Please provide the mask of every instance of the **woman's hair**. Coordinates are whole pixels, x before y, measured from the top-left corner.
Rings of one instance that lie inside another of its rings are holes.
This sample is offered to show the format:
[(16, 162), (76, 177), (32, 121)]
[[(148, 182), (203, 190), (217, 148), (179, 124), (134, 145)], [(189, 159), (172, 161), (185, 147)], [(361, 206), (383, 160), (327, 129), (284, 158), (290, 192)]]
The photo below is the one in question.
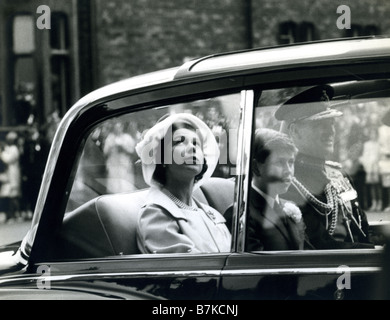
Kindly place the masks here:
[[(190, 124), (186, 122), (176, 122), (178, 123), (173, 123), (164, 138), (160, 140), (159, 145), (157, 149), (157, 159), (161, 159), (161, 163), (157, 163), (155, 170), (153, 174), (153, 179), (164, 186), (166, 182), (166, 173), (165, 169), (164, 158), (165, 154), (164, 153), (165, 139), (172, 139), (173, 133), (177, 130), (181, 128), (186, 128), (191, 130), (196, 131), (196, 128)], [(208, 167), (205, 157), (204, 160), (201, 172), (195, 176), (195, 182), (196, 182), (202, 179), (204, 174), (207, 171)]]
[(296, 154), (297, 154), (298, 150), (295, 145), (293, 141), (287, 134), (272, 129), (262, 128), (255, 131), (254, 143), (253, 158), (260, 163), (264, 163), (273, 150), (289, 150)]

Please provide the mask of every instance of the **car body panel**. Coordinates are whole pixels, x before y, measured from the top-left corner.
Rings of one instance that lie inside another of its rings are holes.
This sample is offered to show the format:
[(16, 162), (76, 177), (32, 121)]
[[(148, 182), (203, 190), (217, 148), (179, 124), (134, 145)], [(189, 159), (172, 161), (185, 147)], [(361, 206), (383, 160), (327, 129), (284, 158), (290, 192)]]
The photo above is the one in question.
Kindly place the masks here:
[[(337, 299), (370, 299), (373, 290), (380, 271), (382, 252), (377, 250), (365, 250), (365, 259), (362, 259), (362, 253), (353, 252), (346, 250), (328, 250), (318, 253), (304, 251), (290, 252), (279, 252), (275, 253), (263, 252), (247, 254), (231, 255), (223, 272), (223, 287), (221, 295), (223, 299), (262, 299), (281, 300), (300, 299), (305, 300), (318, 299), (322, 300)], [(346, 290), (342, 287), (338, 289), (338, 284), (346, 285), (344, 276), (350, 276), (349, 281), (354, 290)], [(239, 283), (243, 284), (240, 291)], [(313, 258), (318, 254), (318, 259)]]
[[(79, 288), (76, 293), (81, 296), (85, 294), (85, 299), (90, 299), (99, 286), (106, 286), (102, 295), (122, 297), (128, 299), (133, 296), (149, 299), (216, 299), (221, 273), (227, 257), (223, 255), (182, 255), (171, 257), (164, 255), (148, 255), (124, 257), (120, 259), (114, 257), (103, 260), (86, 260), (75, 263), (63, 262), (46, 263), (37, 264), (31, 272), (3, 277), (0, 281), (0, 287), (5, 285), (12, 289), (29, 287), (29, 291), (22, 293), (28, 296), (45, 289), (52, 289), (59, 290), (57, 294), (61, 295), (61, 288), (72, 291), (76, 283)], [(4, 292), (5, 295), (13, 293)]]

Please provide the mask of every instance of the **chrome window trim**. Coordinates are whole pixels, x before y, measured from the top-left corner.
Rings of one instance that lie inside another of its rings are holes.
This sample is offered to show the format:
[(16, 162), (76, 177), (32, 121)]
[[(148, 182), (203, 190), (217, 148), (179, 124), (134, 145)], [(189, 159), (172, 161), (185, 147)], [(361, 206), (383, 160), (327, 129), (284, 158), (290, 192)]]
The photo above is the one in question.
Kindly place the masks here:
[(245, 228), (246, 214), (246, 199), (248, 198), (249, 186), (249, 178), (251, 146), (252, 129), (254, 109), (254, 90), (247, 90), (242, 91), (241, 112), (240, 119), (238, 143), (237, 170), (236, 174), (237, 178), (236, 185), (236, 200), (234, 204), (234, 226), (232, 234), (233, 241), (232, 246), (233, 251), (240, 252), (244, 252), (245, 246), (245, 236), (246, 232)]
[(311, 274), (309, 275), (316, 274), (340, 274), (345, 272), (356, 273), (365, 273), (363, 274), (372, 273), (370, 274), (381, 272), (383, 268), (377, 267), (347, 267), (342, 266), (338, 267), (327, 267), (315, 268), (317, 267), (309, 268), (283, 268), (261, 269), (255, 269), (233, 270), (222, 270), (222, 276), (234, 276), (241, 275), (246, 276), (265, 275), (288, 274), (302, 275)]
[(61, 275), (46, 276), (42, 275), (37, 276), (17, 277), (12, 277), (5, 279), (0, 280), (0, 285), (7, 283), (23, 281), (48, 281), (52, 282), (55, 281), (72, 281), (81, 280), (86, 278), (111, 279), (116, 278), (135, 277), (138, 279), (141, 277), (209, 277), (221, 277), (221, 270), (190, 270), (188, 271), (162, 271), (140, 272), (117, 272), (97, 273)]
[(97, 278), (102, 280), (106, 279), (133, 277), (200, 277), (215, 277), (238, 276), (261, 276), (293, 274), (294, 275), (332, 275), (341, 274), (347, 271), (352, 274), (376, 274), (382, 271), (382, 268), (378, 267), (330, 267), (312, 268), (285, 268), (257, 269), (229, 270), (194, 270), (173, 272), (171, 271), (139, 272), (117, 272), (82, 274), (73, 275), (37, 276), (11, 278), (0, 280), (0, 284), (13, 283), (21, 281), (42, 281), (58, 282), (61, 281), (74, 281), (93, 278)]

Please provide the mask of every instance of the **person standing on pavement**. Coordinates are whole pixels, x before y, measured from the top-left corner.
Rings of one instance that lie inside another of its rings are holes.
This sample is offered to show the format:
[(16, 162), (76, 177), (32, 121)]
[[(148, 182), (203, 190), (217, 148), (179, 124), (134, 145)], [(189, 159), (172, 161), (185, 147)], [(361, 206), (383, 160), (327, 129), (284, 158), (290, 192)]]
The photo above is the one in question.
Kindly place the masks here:
[(390, 112), (387, 112), (384, 116), (382, 120), (382, 125), (378, 128), (379, 155), (379, 170), (380, 174), (384, 200), (383, 207), (385, 212), (390, 212), (390, 141)]
[(6, 143), (4, 147), (0, 150), (0, 157), (1, 161), (5, 164), (5, 170), (0, 176), (1, 185), (0, 192), (0, 197), (5, 200), (6, 205), (5, 207), (7, 218), (6, 216), (7, 221), (17, 218), (17, 216), (19, 209), (19, 204), (21, 193), (21, 172), (19, 160), (20, 156), (19, 147), (18, 149), (17, 142), (18, 136), (16, 132), (12, 131), (6, 135)]

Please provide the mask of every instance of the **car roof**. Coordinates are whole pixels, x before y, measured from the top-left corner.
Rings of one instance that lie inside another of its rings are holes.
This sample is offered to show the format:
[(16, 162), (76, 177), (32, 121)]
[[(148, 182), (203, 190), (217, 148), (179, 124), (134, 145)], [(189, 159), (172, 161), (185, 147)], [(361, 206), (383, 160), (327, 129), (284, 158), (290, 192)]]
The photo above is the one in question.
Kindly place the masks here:
[[(196, 73), (217, 72), (239, 69), (244, 70), (255, 68), (274, 67), (278, 67), (282, 65), (297, 64), (303, 62), (309, 62), (332, 61), (336, 59), (347, 58), (345, 59), (379, 56), (388, 56), (390, 47), (390, 38), (383, 38), (365, 37), (363, 38), (347, 38), (304, 43), (262, 48), (214, 55), (203, 58), (193, 63), (187, 71), (192, 74)], [(185, 76), (185, 72), (180, 69), (179, 76)]]
[(180, 66), (135, 76), (108, 85), (94, 91), (79, 100), (78, 104), (84, 105), (97, 100), (122, 93), (180, 80), (196, 81), (202, 78), (219, 77), (223, 74), (235, 74), (262, 69), (270, 70), (286, 66), (312, 62), (319, 63), (347, 60), (390, 56), (390, 37), (383, 36), (379, 37), (345, 38), (276, 46), (229, 52), (211, 55), (189, 61)]

